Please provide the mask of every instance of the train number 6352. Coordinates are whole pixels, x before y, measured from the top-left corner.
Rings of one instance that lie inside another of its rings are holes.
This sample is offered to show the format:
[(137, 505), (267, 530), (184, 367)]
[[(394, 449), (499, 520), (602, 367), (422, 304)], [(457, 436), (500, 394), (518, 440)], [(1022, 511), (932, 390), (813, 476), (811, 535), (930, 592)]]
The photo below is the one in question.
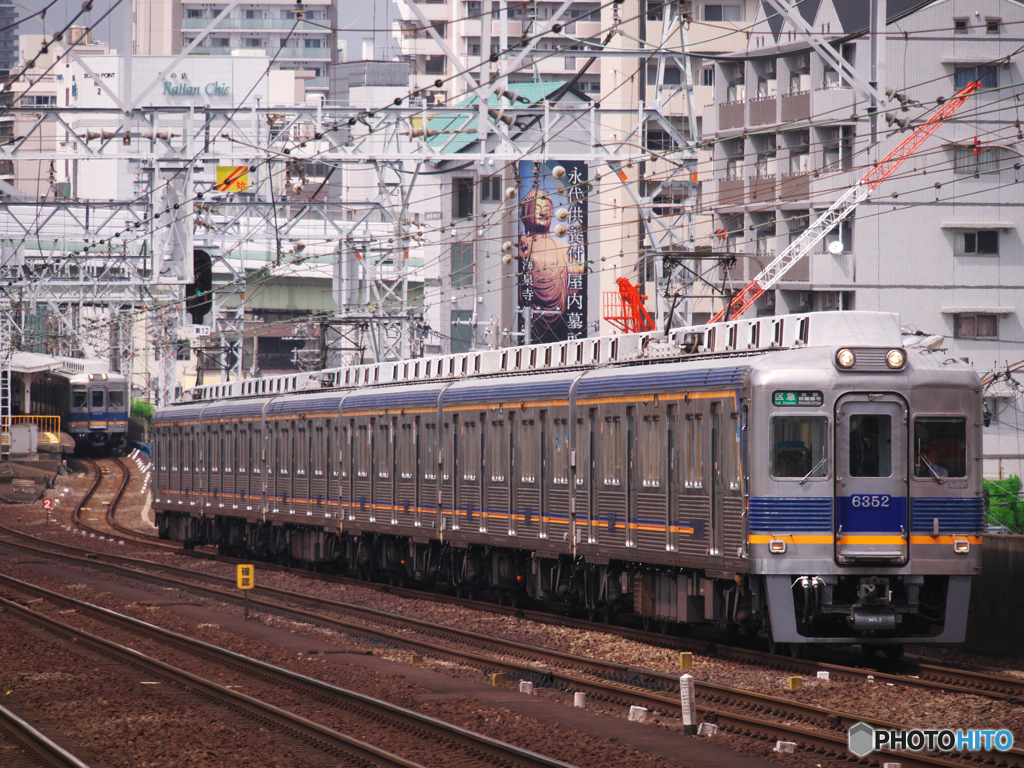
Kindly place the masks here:
[(851, 498), (851, 506), (855, 508), (888, 508), (890, 505), (890, 496), (886, 495), (853, 495)]

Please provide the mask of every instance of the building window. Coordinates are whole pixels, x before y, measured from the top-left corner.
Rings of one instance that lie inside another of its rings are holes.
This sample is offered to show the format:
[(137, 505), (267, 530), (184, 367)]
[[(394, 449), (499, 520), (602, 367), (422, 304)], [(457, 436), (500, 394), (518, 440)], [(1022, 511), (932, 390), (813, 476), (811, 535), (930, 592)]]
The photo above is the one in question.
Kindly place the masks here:
[(705, 66), (702, 71), (702, 85), (707, 86), (714, 86), (715, 78), (715, 70), (714, 66)]
[(446, 56), (427, 56), (425, 62), (424, 73), (430, 75), (444, 75), (446, 67)]
[(465, 219), (470, 217), (474, 214), (473, 197), (474, 179), (466, 177), (457, 177), (452, 179), (452, 214), (454, 219)]
[(984, 65), (973, 67), (956, 67), (954, 75), (954, 88), (959, 91), (965, 87), (970, 83), (980, 80), (982, 89), (992, 89), (998, 87), (998, 71), (997, 67), (990, 65)]
[(968, 18), (958, 18), (953, 20), (953, 30), (955, 34), (967, 34), (968, 30)]
[(997, 316), (993, 314), (957, 314), (955, 318), (955, 338), (962, 339), (998, 339), (998, 329)]
[(1000, 34), (1001, 19), (997, 18), (986, 18), (986, 34)]
[(704, 6), (704, 21), (723, 21), (738, 22), (742, 21), (742, 9), (740, 5), (736, 4), (708, 4)]
[(1000, 170), (1001, 151), (999, 147), (961, 147), (954, 150), (954, 169), (956, 173), (971, 175)]
[(472, 287), (475, 281), (475, 264), (473, 243), (455, 243), (452, 248), (451, 282), (453, 288), (460, 287)]
[(491, 176), (480, 180), (481, 198), (481, 202), (501, 202), (501, 176)]
[(451, 341), (451, 354), (468, 352), (472, 350), (473, 333), (472, 310), (452, 310), (451, 315), (450, 333)]
[(998, 230), (977, 230), (975, 231), (955, 231), (954, 236), (954, 251), (956, 255), (999, 255), (999, 235)]
[(263, 40), (259, 38), (245, 38), (245, 48), (263, 48), (264, 44)]
[(311, 39), (307, 38), (305, 41), (305, 48), (321, 48), (321, 39)]
[(186, 9), (186, 18), (193, 19), (198, 19), (205, 18), (206, 14), (205, 10), (199, 9)]

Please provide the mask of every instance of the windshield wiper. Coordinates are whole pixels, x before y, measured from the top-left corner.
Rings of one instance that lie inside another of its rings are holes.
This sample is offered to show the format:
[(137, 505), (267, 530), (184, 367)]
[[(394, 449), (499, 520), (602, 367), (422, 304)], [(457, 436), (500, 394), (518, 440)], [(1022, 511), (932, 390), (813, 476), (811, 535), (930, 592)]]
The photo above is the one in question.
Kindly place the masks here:
[(927, 468), (937, 483), (942, 484), (944, 483), (944, 479), (939, 475), (931, 461), (929, 461), (923, 454), (919, 456), (921, 460)]
[(828, 456), (824, 456), (799, 482), (801, 484), (805, 484), (809, 477), (815, 473), (827, 460)]

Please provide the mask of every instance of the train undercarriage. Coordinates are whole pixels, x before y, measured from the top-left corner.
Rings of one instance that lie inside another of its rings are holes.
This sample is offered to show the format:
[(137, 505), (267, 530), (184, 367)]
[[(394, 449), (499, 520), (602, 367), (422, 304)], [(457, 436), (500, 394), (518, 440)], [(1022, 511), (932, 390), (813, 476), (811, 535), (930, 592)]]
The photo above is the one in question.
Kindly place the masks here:
[(344, 532), (321, 526), (251, 522), (240, 518), (159, 511), (156, 516), (160, 537), (190, 546), (215, 546), (222, 555), (255, 559), (318, 572), (348, 573), (364, 580), (399, 585), (424, 585), (462, 597), (489, 594), (502, 603), (522, 608), (529, 604), (557, 605), (588, 619), (612, 622), (618, 617), (636, 619), (646, 628), (667, 632), (673, 624), (711, 624), (748, 634), (766, 636), (771, 650), (800, 657), (809, 643), (859, 643), (868, 651), (885, 649), (890, 657), (899, 657), (904, 642), (944, 641), (948, 607), (959, 595), (950, 577), (806, 576), (758, 576), (693, 569), (659, 567), (625, 561), (542, 554), (481, 544), (465, 544), (367, 532)]

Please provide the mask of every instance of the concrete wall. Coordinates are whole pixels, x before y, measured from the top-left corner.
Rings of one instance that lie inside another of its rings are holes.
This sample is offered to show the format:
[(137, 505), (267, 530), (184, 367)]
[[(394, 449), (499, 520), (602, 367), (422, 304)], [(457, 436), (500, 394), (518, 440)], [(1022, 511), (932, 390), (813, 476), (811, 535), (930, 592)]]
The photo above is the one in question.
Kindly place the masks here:
[(1016, 589), (1024, 577), (1024, 536), (992, 535), (984, 538), (984, 550), (981, 574), (973, 579), (971, 602), (967, 636), (967, 644), (970, 649), (988, 653), (1024, 656), (1024, 611), (1020, 610)]

